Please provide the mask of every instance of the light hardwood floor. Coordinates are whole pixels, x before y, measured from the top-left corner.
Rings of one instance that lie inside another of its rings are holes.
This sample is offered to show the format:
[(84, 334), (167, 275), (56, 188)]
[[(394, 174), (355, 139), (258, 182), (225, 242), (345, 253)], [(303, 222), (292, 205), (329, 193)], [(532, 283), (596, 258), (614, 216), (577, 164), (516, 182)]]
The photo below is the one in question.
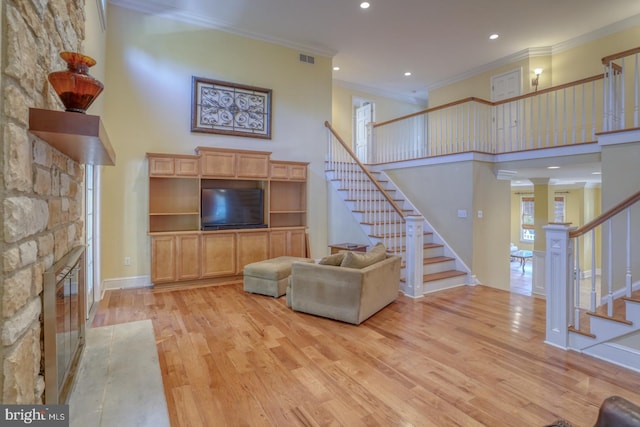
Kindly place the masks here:
[(592, 426), (603, 398), (616, 394), (639, 403), (640, 374), (577, 353), (564, 351), (544, 344), (545, 300), (480, 286), (455, 288), (413, 300), (400, 294), (396, 301), (359, 326), (355, 326), (291, 311), (281, 299), (243, 293), (240, 283), (183, 290), (154, 290), (150, 288), (107, 292), (94, 317), (94, 327), (145, 319), (153, 320), (162, 374), (172, 426), (430, 426), (542, 426), (562, 416), (576, 426)]

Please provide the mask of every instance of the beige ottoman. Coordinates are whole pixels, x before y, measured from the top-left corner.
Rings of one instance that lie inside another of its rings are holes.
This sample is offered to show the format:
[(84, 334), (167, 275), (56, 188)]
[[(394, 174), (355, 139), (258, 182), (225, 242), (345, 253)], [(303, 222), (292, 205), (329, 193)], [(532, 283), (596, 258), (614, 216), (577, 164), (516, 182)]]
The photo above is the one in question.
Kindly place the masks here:
[(247, 292), (276, 297), (284, 295), (289, 282), (289, 277), (291, 273), (291, 266), (293, 262), (313, 262), (312, 259), (298, 257), (282, 256), (277, 258), (261, 261), (245, 265), (243, 270), (244, 282), (243, 289)]

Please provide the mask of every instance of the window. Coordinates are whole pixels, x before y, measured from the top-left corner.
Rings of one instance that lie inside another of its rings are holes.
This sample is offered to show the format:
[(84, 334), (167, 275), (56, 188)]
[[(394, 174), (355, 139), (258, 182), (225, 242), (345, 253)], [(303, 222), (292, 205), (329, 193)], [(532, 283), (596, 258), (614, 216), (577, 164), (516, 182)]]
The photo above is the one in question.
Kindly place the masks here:
[(534, 221), (534, 197), (521, 197), (521, 241), (526, 242), (533, 242), (535, 238)]
[(565, 223), (565, 196), (554, 196), (554, 217), (553, 222), (560, 223)]

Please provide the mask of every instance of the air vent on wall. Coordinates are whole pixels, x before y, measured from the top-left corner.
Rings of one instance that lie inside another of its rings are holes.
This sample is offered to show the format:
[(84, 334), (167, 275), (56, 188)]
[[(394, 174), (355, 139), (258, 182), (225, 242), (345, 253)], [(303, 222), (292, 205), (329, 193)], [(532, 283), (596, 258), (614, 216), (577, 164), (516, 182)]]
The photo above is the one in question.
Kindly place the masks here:
[(313, 64), (315, 63), (315, 59), (313, 56), (302, 54), (300, 54), (299, 57), (300, 62), (304, 62), (306, 63)]

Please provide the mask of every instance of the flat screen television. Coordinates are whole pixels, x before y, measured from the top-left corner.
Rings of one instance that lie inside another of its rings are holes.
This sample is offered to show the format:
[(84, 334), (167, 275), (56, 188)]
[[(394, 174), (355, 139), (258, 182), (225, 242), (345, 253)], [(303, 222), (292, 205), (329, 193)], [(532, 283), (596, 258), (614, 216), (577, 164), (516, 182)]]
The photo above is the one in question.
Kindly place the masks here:
[(215, 189), (202, 189), (201, 198), (201, 222), (203, 230), (212, 230), (242, 228), (258, 228), (265, 227), (263, 215), (263, 189), (243, 189), (217, 188)]

